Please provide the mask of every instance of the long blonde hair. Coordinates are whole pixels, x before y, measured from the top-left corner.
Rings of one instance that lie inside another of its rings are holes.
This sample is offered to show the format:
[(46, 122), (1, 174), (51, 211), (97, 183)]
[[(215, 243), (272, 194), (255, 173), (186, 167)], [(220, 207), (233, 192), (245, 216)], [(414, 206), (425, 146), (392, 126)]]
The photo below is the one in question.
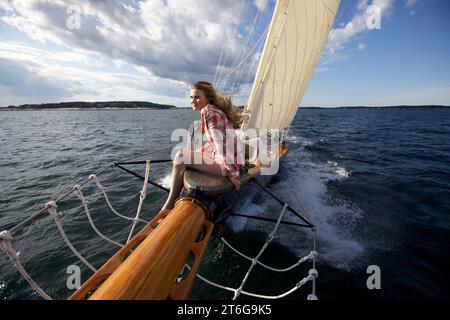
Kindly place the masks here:
[(239, 127), (242, 123), (242, 116), (240, 112), (235, 108), (229, 95), (224, 96), (218, 93), (215, 89), (210, 83), (203, 81), (197, 81), (196, 83), (192, 84), (191, 89), (200, 90), (203, 92), (209, 103), (215, 106), (224, 112), (229, 121), (232, 123), (235, 128)]

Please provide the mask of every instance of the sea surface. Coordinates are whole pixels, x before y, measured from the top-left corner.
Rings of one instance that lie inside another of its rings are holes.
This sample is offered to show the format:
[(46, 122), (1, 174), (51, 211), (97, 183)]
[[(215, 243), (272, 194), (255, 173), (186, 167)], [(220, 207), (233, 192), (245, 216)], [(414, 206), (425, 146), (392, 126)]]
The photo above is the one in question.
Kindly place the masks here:
[[(272, 177), (262, 177), (261, 182), (282, 200), (288, 203), (317, 226), (316, 249), (318, 253), (316, 266), (318, 274), (316, 294), (320, 300), (355, 300), (450, 299), (450, 109), (371, 109), (300, 109), (290, 129), (288, 141), (289, 153), (281, 162), (278, 174)], [(107, 189), (112, 205), (119, 213), (131, 217), (136, 214), (142, 183), (139, 179), (109, 165), (113, 161), (132, 159), (169, 159), (172, 149), (179, 141), (170, 141), (174, 129), (187, 128), (200, 115), (189, 110), (113, 110), (107, 111), (36, 111), (0, 113), (0, 230), (9, 229), (39, 210), (50, 200), (55, 200), (94, 173)], [(49, 214), (45, 214), (15, 234), (12, 245), (20, 253), (20, 260), (33, 279), (54, 299), (65, 299), (74, 291), (67, 286), (69, 265), (80, 266), (82, 282), (93, 274), (68, 248)], [(97, 235), (92, 229), (80, 200), (72, 194), (57, 204), (61, 223), (72, 244), (94, 267), (99, 268), (118, 248)], [(251, 263), (230, 249), (217, 237), (210, 241), (199, 273), (217, 284), (238, 288)], [(282, 224), (276, 237), (261, 258), (262, 262), (276, 268), (288, 268), (313, 249), (313, 238), (310, 229)], [(273, 223), (233, 216), (228, 219), (222, 232), (228, 242), (248, 256), (255, 256), (274, 227)], [(279, 295), (291, 289), (308, 274), (312, 263), (307, 262), (285, 273), (271, 272), (256, 265), (243, 290), (264, 295)], [(88, 201), (93, 221), (101, 233), (121, 243), (126, 242), (132, 223), (115, 215), (109, 208), (96, 186), (90, 182), (81, 188)], [(243, 186), (240, 196), (235, 196), (235, 213), (259, 215), (276, 219), (281, 207), (253, 185)], [(22, 278), (4, 253), (0, 251), (0, 299), (41, 299)], [(190, 299), (231, 299), (233, 294), (196, 280)], [(141, 218), (149, 220), (158, 212), (166, 196), (165, 192), (150, 185)], [(169, 187), (171, 164), (153, 164), (150, 179)], [(304, 299), (312, 292), (310, 283), (283, 299)], [(131, 165), (130, 169), (144, 176), (145, 165)], [(294, 215), (286, 214), (286, 221), (301, 222)], [(367, 283), (379, 285), (379, 289), (369, 289)]]

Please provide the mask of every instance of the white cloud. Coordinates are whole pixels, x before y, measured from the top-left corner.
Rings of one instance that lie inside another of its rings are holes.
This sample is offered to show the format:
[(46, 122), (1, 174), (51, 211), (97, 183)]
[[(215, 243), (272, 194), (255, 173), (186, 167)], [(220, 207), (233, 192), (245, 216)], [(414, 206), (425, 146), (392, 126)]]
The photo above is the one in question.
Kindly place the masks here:
[(33, 62), (45, 61), (49, 64), (71, 64), (69, 65), (78, 64), (84, 66), (87, 68), (94, 67), (102, 67), (103, 65), (101, 57), (99, 54), (87, 52), (82, 50), (74, 50), (58, 51), (58, 52), (41, 49), (35, 47), (29, 46), (19, 42), (9, 42), (5, 41), (0, 43), (0, 57), (17, 61)]
[[(12, 104), (35, 103), (69, 101), (95, 101), (118, 100), (143, 100), (184, 106), (188, 105), (186, 86), (184, 82), (156, 77), (147, 73), (139, 73), (133, 74), (120, 72), (102, 71), (103, 65), (92, 65), (90, 60), (83, 55), (69, 52), (56, 53), (44, 50), (26, 46), (22, 44), (4, 42), (0, 44), (0, 106), (6, 106)], [(73, 66), (75, 60), (81, 65), (76, 67)]]
[(392, 13), (393, 5), (393, 0), (373, 0), (370, 2), (367, 0), (360, 0), (356, 6), (356, 12), (352, 19), (343, 26), (340, 20), (338, 23), (340, 27), (332, 30), (331, 35), (323, 55), (321, 65), (326, 65), (337, 61), (341, 61), (351, 56), (348, 52), (347, 45), (355, 39), (360, 37), (367, 32), (375, 32), (378, 30), (370, 30), (367, 25), (367, 21), (370, 21), (373, 13), (368, 9), (372, 6), (378, 7), (380, 9), (381, 17), (381, 26), (386, 19), (389, 19)]
[(367, 45), (363, 43), (359, 43), (358, 45), (358, 49), (361, 50), (362, 50), (367, 47)]
[(13, 10), (12, 6), (11, 5), (8, 1), (1, 1), (0, 4), (0, 10), (3, 10), (7, 12), (12, 12)]
[(254, 0), (255, 5), (259, 10), (264, 11), (266, 10), (268, 4), (268, 0)]
[[(124, 4), (118, 1), (60, 0), (48, 1), (40, 0), (14, 1), (16, 0), (0, 1), (0, 20), (43, 45), (6, 40), (0, 43), (0, 57), (7, 61), (22, 74), (26, 74), (30, 79), (26, 86), (38, 85), (39, 79), (50, 88), (55, 79), (64, 84), (65, 90), (56, 90), (55, 96), (48, 95), (47, 99), (95, 100), (140, 98), (186, 106), (185, 91), (189, 83), (199, 80), (212, 81), (222, 48), (226, 49), (226, 60), (222, 62), (221, 69), (225, 75), (231, 68), (239, 53), (246, 35), (238, 37), (234, 34), (236, 24), (243, 28), (238, 30), (248, 30), (252, 20), (251, 15), (256, 12), (255, 7), (267, 11), (269, 0), (256, 0), (252, 3), (232, 0), (200, 0), (189, 2), (182, 0), (156, 0), (134, 1)], [(26, 97), (25, 88), (14, 88), (10, 85), (2, 85), (6, 80), (0, 71), (1, 98), (0, 105), (26, 100), (20, 97), (20, 92)], [(79, 11), (80, 28), (69, 28), (67, 22)], [(253, 60), (249, 60), (241, 69), (247, 69)], [(71, 6), (78, 8), (75, 12), (66, 10)], [(52, 49), (56, 43), (58, 49)]]
[[(367, 0), (359, 1), (357, 8), (357, 12), (354, 16), (351, 21), (346, 24), (344, 28), (338, 28), (333, 31), (333, 35), (328, 44), (328, 48), (343, 48), (343, 46), (349, 42), (358, 35), (362, 33), (371, 31), (367, 26), (367, 21), (370, 20), (371, 13), (367, 11), (369, 7), (369, 4)], [(393, 0), (373, 0), (370, 6), (375, 6), (380, 8), (381, 16), (381, 20), (388, 18), (391, 14), (391, 12), (393, 5)]]
[(418, 4), (418, 0), (405, 0), (405, 6), (407, 7), (411, 7), (415, 5), (417, 2)]
[[(234, 23), (240, 22), (248, 12), (248, 8), (242, 7), (239, 1), (229, 0), (216, 1), (202, 0), (190, 2), (182, 0), (154, 0), (137, 2), (135, 6), (123, 5), (119, 2), (93, 1), (84, 0), (78, 1), (58, 1), (29, 0), (10, 2), (17, 14), (1, 17), (3, 21), (24, 32), (30, 37), (43, 43), (51, 42), (65, 45), (71, 48), (94, 52), (147, 69), (153, 74), (163, 78), (192, 82), (199, 79), (209, 79), (214, 73), (222, 46), (226, 45), (231, 57), (236, 57), (240, 44), (238, 38), (232, 38)], [(66, 13), (69, 5), (77, 5), (80, 10), (80, 29), (68, 29), (66, 23), (71, 14)], [(266, 1), (257, 3), (265, 7)]]

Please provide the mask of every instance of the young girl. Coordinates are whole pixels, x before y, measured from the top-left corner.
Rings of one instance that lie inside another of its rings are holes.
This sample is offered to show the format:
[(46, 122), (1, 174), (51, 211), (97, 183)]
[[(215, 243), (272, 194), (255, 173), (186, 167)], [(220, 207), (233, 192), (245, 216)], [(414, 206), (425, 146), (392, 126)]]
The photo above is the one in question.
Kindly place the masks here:
[(234, 185), (237, 190), (240, 186), (239, 164), (241, 163), (242, 149), (239, 138), (234, 134), (234, 129), (238, 127), (242, 121), (240, 112), (235, 109), (230, 98), (222, 96), (216, 92), (212, 85), (206, 82), (200, 81), (193, 84), (190, 91), (190, 100), (193, 110), (201, 113), (201, 128), (208, 141), (198, 150), (188, 152), (178, 151), (174, 159), (171, 181), (171, 187), (169, 195), (164, 205), (161, 210), (173, 208), (175, 201), (183, 186), (183, 176), (186, 169), (190, 168), (218, 176), (226, 176)]

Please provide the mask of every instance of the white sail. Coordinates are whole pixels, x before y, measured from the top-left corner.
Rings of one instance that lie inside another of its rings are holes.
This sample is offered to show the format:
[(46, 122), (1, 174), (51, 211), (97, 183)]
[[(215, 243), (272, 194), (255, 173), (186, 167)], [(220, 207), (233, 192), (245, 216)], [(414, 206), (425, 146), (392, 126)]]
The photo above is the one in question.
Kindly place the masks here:
[(260, 129), (283, 129), (290, 125), (294, 117), (326, 43), (334, 21), (340, 0), (279, 0), (276, 5), (270, 27), (246, 110), (250, 114), (249, 119), (244, 127)]

